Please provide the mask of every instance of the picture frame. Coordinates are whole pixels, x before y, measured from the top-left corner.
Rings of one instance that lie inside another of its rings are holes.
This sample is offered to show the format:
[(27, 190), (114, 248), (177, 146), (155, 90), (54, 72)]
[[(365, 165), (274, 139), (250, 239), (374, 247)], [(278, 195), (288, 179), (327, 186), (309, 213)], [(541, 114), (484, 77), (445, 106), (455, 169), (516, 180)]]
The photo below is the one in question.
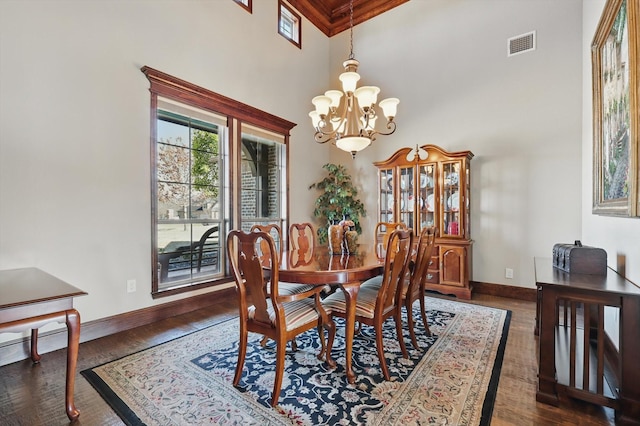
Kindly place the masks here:
[(607, 0), (592, 43), (593, 125), (593, 214), (632, 217), (639, 215), (638, 152), (639, 119), (638, 106), (640, 95), (639, 67), (640, 49), (639, 36), (640, 0)]

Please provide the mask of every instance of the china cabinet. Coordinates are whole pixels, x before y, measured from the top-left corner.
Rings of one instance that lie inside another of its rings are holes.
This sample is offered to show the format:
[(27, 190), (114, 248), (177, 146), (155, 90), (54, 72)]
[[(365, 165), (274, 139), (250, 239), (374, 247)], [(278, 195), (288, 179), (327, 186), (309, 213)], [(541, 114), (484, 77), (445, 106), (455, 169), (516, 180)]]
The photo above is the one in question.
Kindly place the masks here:
[(421, 159), (417, 154), (411, 161), (406, 157), (412, 150), (408, 148), (400, 149), (387, 160), (373, 163), (378, 169), (379, 187), (378, 222), (401, 222), (412, 228), (418, 234), (423, 227), (436, 225), (438, 231), (436, 242), (427, 276), (426, 288), (445, 294), (451, 294), (463, 299), (470, 299), (472, 288), (470, 281), (471, 271), (470, 204), (470, 162), (474, 155), (471, 151), (449, 152), (435, 145), (423, 145), (421, 148), (427, 151), (427, 158)]

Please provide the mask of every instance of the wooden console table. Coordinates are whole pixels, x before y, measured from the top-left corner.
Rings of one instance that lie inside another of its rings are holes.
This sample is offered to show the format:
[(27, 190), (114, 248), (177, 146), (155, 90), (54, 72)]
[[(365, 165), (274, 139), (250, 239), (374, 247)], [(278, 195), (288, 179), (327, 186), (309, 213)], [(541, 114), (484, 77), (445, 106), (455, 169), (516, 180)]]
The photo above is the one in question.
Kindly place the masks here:
[(73, 307), (73, 297), (86, 295), (87, 293), (36, 268), (26, 268), (0, 271), (0, 332), (20, 332), (31, 329), (31, 360), (37, 364), (41, 358), (37, 351), (38, 328), (50, 322), (66, 323), (68, 336), (65, 403), (66, 413), (70, 420), (76, 420), (80, 414), (74, 404), (74, 385), (80, 335), (80, 315)]
[[(560, 396), (566, 396), (613, 408), (616, 413), (617, 425), (640, 425), (640, 365), (637, 361), (640, 351), (640, 288), (608, 267), (606, 275), (569, 274), (553, 267), (551, 258), (535, 258), (535, 273), (538, 292), (536, 331), (538, 335), (539, 363), (537, 401), (557, 406)], [(617, 351), (604, 330), (604, 307), (619, 307), (619, 343)]]

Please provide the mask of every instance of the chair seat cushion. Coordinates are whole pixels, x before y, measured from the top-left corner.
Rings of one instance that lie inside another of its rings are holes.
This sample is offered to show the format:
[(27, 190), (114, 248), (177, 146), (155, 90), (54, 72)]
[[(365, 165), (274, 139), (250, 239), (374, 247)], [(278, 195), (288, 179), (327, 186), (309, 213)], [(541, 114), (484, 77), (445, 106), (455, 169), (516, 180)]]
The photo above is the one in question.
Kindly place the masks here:
[(363, 282), (361, 286), (362, 287), (380, 288), (380, 287), (382, 283), (383, 275), (378, 275)]
[[(286, 319), (286, 327), (287, 331), (292, 330), (302, 325), (312, 322), (318, 322), (319, 315), (316, 309), (314, 299), (308, 298), (306, 299), (283, 303)], [(275, 324), (276, 319), (274, 310), (269, 300), (268, 303), (268, 311), (271, 321)], [(248, 310), (248, 314), (249, 320), (253, 320), (255, 315), (255, 307), (251, 306)]]
[[(373, 318), (375, 309), (376, 301), (379, 289), (372, 286), (364, 286), (364, 283), (360, 288), (357, 298), (356, 305), (356, 316), (369, 318)], [(327, 311), (331, 313), (335, 312), (346, 313), (346, 303), (343, 291), (337, 291), (323, 299), (323, 305)], [(387, 310), (393, 310), (392, 306)]]
[(278, 290), (280, 295), (294, 295), (302, 293), (313, 290), (316, 287), (313, 285), (302, 284), (283, 282), (278, 282)]

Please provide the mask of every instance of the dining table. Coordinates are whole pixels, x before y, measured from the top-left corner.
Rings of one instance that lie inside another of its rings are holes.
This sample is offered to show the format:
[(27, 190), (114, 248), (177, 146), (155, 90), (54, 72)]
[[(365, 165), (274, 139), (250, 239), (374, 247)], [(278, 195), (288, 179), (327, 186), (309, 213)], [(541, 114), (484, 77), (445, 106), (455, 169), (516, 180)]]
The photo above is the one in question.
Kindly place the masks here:
[(281, 257), (279, 267), (279, 279), (283, 282), (291, 282), (321, 286), (339, 287), (344, 292), (347, 312), (345, 330), (346, 362), (345, 369), (348, 382), (354, 384), (356, 376), (352, 368), (352, 362), (353, 340), (355, 332), (355, 318), (357, 297), (361, 284), (367, 280), (383, 273), (384, 265), (384, 254), (372, 244), (359, 244), (354, 253), (331, 253), (328, 246), (318, 246), (303, 250), (286, 250)]

